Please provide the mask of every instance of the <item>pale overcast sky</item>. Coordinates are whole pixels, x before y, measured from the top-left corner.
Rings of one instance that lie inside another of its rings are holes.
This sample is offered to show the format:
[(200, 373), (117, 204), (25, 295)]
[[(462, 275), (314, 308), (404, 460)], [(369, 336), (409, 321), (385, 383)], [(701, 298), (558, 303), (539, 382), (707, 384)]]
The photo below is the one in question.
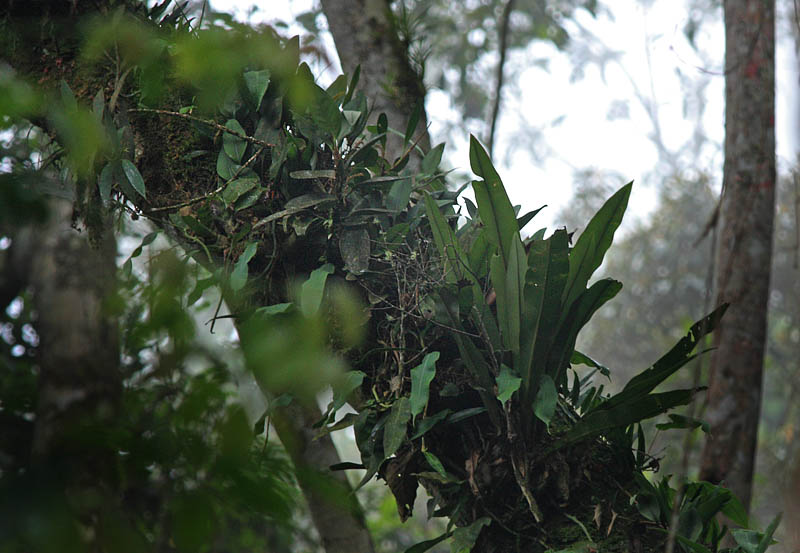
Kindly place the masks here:
[[(641, 102), (635, 97), (635, 87), (658, 107), (662, 138), (667, 147), (676, 148), (691, 138), (694, 129), (684, 116), (684, 110), (695, 102), (682, 88), (679, 73), (692, 80), (707, 74), (709, 81), (704, 93), (705, 111), (702, 120), (706, 135), (720, 145), (723, 138), (724, 82), (721, 69), (725, 40), (721, 22), (706, 24), (697, 40), (707, 59), (700, 59), (681, 33), (688, 16), (682, 2), (656, 1), (647, 9), (638, 0), (615, 0), (612, 15), (601, 15), (596, 19), (579, 10), (577, 22), (608, 46), (623, 53), (619, 64), (609, 64), (603, 76), (596, 67), (588, 67), (582, 79), (570, 80), (574, 67), (567, 53), (559, 52), (551, 45), (539, 42), (509, 60), (520, 69), (518, 80), (507, 85), (494, 159), (514, 203), (521, 203), (526, 210), (545, 204), (551, 206), (536, 219), (553, 226), (553, 216), (571, 197), (574, 168), (593, 167), (622, 174), (619, 186), (630, 180), (636, 181), (628, 220), (648, 213), (656, 190), (646, 178), (660, 158), (650, 136), (654, 128)], [(794, 55), (794, 45), (786, 29), (778, 28), (779, 45), (776, 66), (778, 97), (776, 120), (779, 166), (783, 171), (796, 159), (795, 138), (790, 137), (797, 125), (797, 61)], [(308, 9), (313, 0), (268, 0), (269, 9), (255, 10), (251, 22), (292, 21), (295, 15)], [(427, 100), (433, 141), (441, 140), (442, 119), (458, 117), (445, 93), (432, 89)], [(544, 129), (544, 163), (536, 164), (527, 153), (519, 132), (527, 126)], [(467, 138), (448, 142), (445, 161), (455, 167), (468, 169)], [(704, 148), (698, 167), (686, 168), (714, 172), (720, 182), (723, 157), (718, 149), (711, 146)], [(231, 12), (246, 21), (254, 0), (211, 0), (215, 10)], [(535, 66), (525, 67), (526, 59), (550, 58), (548, 72)], [(576, 43), (580, 41), (576, 25), (568, 22)]]

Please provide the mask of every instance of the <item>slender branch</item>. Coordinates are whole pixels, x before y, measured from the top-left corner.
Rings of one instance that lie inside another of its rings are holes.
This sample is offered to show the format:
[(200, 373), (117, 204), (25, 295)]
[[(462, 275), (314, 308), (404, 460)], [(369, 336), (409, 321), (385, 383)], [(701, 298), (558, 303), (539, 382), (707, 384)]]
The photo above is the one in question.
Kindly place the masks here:
[(497, 68), (495, 94), (492, 110), (490, 131), (489, 138), (487, 142), (488, 151), (492, 155), (497, 123), (500, 107), (502, 90), (504, 83), (504, 67), (506, 60), (508, 45), (508, 37), (510, 25), (510, 17), (516, 0), (508, 0), (503, 11), (499, 37), (499, 54), (500, 56)]
[(167, 110), (147, 108), (128, 109), (128, 113), (152, 113), (181, 118), (202, 123), (238, 137), (251, 143), (266, 147), (275, 147), (275, 144), (267, 142), (237, 131), (226, 126), (209, 119), (200, 118), (187, 113), (183, 113)]
[(198, 197), (193, 198), (177, 204), (155, 208), (146, 212), (149, 214), (183, 208), (208, 199), (218, 194), (224, 190), (230, 182), (234, 181), (241, 173), (244, 169), (251, 165), (264, 150), (265, 148), (263, 147), (258, 150), (241, 166), (237, 170), (231, 178), (227, 180), (221, 185), (212, 191)]
[(795, 228), (796, 235), (795, 239), (794, 256), (793, 268), (798, 269), (800, 259), (800, 175), (796, 171), (793, 177), (794, 185), (794, 206)]

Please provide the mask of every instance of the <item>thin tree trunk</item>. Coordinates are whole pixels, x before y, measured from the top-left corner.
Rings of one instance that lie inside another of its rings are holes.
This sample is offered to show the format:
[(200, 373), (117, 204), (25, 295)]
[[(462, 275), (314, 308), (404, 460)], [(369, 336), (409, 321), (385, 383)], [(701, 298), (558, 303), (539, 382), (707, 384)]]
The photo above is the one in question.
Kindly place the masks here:
[(731, 304), (715, 335), (706, 417), (711, 426), (711, 433), (703, 452), (700, 478), (716, 483), (723, 482), (749, 507), (757, 440), (766, 334), (766, 320), (770, 276), (773, 220), (775, 205), (774, 69), (774, 0), (729, 0), (724, 3), (726, 36), (726, 128), (723, 190), (721, 199), (715, 283), (717, 301)]
[(318, 407), (300, 405), (296, 400), (291, 406), (277, 410), (272, 421), (278, 435), (296, 467), (298, 480), (308, 504), (314, 525), (319, 533), (326, 553), (372, 553), (374, 549), (359, 503), (352, 491), (344, 472), (332, 472), (327, 468), (341, 461), (329, 434), (315, 439), (315, 429), (311, 426), (323, 417)]
[(496, 71), (496, 78), (495, 93), (492, 105), (492, 109), (490, 121), (490, 130), (487, 142), (487, 147), (490, 154), (494, 154), (494, 145), (498, 120), (502, 98), (502, 93), (504, 81), (504, 69), (507, 55), (508, 45), (508, 38), (510, 27), (510, 17), (514, 8), (515, 0), (507, 0), (503, 13), (500, 27), (499, 54), (499, 59)]
[[(414, 139), (424, 152), (430, 149), (430, 141), (427, 130), (427, 119), (424, 108), (425, 90), (421, 79), (409, 63), (408, 46), (402, 43), (398, 34), (395, 19), (387, 0), (322, 0), (321, 4), (334, 39), (343, 71), (351, 76), (356, 67), (360, 65), (359, 87), (373, 104), (371, 119), (373, 123), (380, 113), (386, 113), (389, 127), (401, 133), (405, 132), (409, 117), (416, 106), (422, 107)], [(390, 135), (387, 145), (388, 159), (400, 158), (404, 150), (402, 141), (397, 135)]]

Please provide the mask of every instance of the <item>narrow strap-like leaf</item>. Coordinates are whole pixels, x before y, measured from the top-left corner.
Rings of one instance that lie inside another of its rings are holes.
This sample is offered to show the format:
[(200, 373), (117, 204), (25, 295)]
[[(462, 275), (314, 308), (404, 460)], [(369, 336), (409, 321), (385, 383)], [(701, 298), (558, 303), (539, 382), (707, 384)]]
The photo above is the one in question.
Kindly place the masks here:
[(649, 368), (643, 371), (628, 382), (623, 390), (599, 406), (598, 409), (610, 409), (631, 399), (648, 393), (683, 366), (694, 357), (689, 355), (695, 348), (702, 338), (713, 331), (727, 308), (728, 304), (724, 304), (693, 325), (685, 337), (680, 340), (672, 349)]
[(591, 276), (601, 264), (605, 254), (612, 242), (615, 231), (619, 226), (626, 209), (632, 186), (632, 182), (623, 187), (607, 200), (601, 209), (596, 213), (583, 232), (570, 253), (570, 272), (564, 292), (564, 300), (565, 310), (569, 308), (586, 287)]
[(470, 272), (465, 270), (468, 266), (467, 256), (459, 245), (454, 232), (441, 213), (435, 201), (429, 194), (425, 192), (424, 201), (427, 215), (430, 222), (435, 244), (445, 263), (445, 277), (447, 282), (452, 283), (466, 277), (474, 281)]
[(470, 162), (472, 170), (484, 179), (483, 181), (473, 181), (473, 187), (478, 205), (479, 215), (488, 232), (487, 237), (490, 243), (496, 246), (501, 255), (504, 265), (507, 266), (512, 235), (519, 235), (519, 226), (513, 209), (502, 182), (487, 153), (474, 136), (470, 137)]
[(565, 318), (554, 341), (554, 347), (549, 356), (548, 365), (548, 371), (558, 386), (562, 385), (562, 376), (573, 353), (578, 333), (589, 321), (595, 312), (604, 304), (615, 296), (622, 289), (622, 283), (611, 279), (603, 279), (593, 284), (579, 296), (570, 309), (569, 315)]
[(548, 351), (556, 332), (561, 310), (561, 297), (569, 269), (568, 252), (568, 239), (566, 231), (558, 230), (550, 238), (532, 243), (528, 258), (528, 268), (524, 293), (524, 313), (521, 330), (520, 344), (521, 350), (519, 371), (523, 376), (523, 401), (530, 403), (538, 390), (538, 381), (543, 373)]
[(579, 421), (565, 434), (558, 439), (549, 452), (568, 446), (588, 438), (598, 436), (614, 428), (623, 428), (627, 426), (653, 417), (663, 413), (675, 407), (689, 403), (695, 389), (683, 389), (655, 394), (648, 394), (633, 401), (620, 404), (613, 409), (594, 411), (588, 414)]

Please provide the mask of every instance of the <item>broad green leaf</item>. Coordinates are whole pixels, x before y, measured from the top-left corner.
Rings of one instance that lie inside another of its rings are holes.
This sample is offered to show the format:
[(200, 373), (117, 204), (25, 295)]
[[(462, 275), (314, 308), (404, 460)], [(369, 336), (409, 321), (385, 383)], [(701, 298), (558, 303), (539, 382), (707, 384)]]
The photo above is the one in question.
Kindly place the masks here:
[(496, 295), (497, 317), (503, 337), (504, 348), (511, 351), (516, 361), (520, 348), (520, 328), (523, 309), (523, 299), (525, 275), (527, 268), (527, 260), (524, 248), (518, 235), (510, 237), (509, 246), (509, 255), (504, 266), (500, 255), (494, 255), (490, 261), (490, 276)]
[(689, 355), (695, 348), (702, 338), (713, 331), (727, 308), (728, 304), (724, 304), (693, 325), (685, 337), (680, 340), (673, 348), (653, 365), (630, 380), (623, 390), (599, 406), (598, 409), (611, 409), (634, 398), (647, 394), (683, 366), (694, 357)]
[(240, 196), (236, 200), (233, 204), (234, 211), (239, 211), (253, 206), (261, 195), (263, 190), (259, 185), (246, 191)]
[(602, 374), (603, 376), (610, 377), (610, 369), (594, 360), (587, 355), (576, 350), (574, 350), (570, 359), (570, 364), (575, 365), (582, 364), (594, 368)]
[(773, 543), (772, 537), (780, 521), (782, 514), (779, 513), (772, 521), (764, 533), (762, 534), (753, 530), (743, 529), (735, 529), (731, 531), (733, 537), (737, 543), (745, 553), (764, 553), (769, 545)]
[(318, 312), (322, 302), (326, 280), (328, 276), (334, 272), (334, 265), (327, 263), (313, 271), (310, 276), (302, 285), (300, 295), (300, 303), (301, 311), (305, 317), (309, 317), (314, 316)]
[(609, 199), (591, 220), (577, 241), (570, 254), (570, 272), (564, 292), (564, 305), (566, 311), (586, 287), (591, 276), (601, 264), (605, 254), (612, 242), (615, 231), (619, 226), (626, 209), (632, 186), (632, 182), (624, 186)]
[(470, 553), (480, 533), (484, 526), (488, 526), (491, 522), (490, 517), (481, 517), (468, 526), (456, 528), (453, 533), (453, 538), (451, 544), (451, 553)]
[(336, 197), (330, 194), (315, 192), (295, 197), (287, 201), (285, 205), (285, 211), (293, 213), (312, 207), (315, 207), (335, 202), (336, 201)]
[(103, 168), (98, 178), (98, 188), (100, 196), (103, 202), (106, 203), (110, 200), (111, 192), (113, 185), (113, 179), (114, 171), (113, 162), (108, 162)]
[(530, 238), (531, 241), (542, 240), (544, 239), (544, 236), (546, 232), (546, 227), (536, 231)]
[(547, 374), (543, 374), (541, 380), (536, 397), (534, 401), (533, 410), (535, 415), (548, 426), (555, 412), (557, 403), (558, 395), (554, 381)]
[(656, 424), (656, 428), (660, 430), (677, 429), (690, 429), (701, 428), (705, 434), (710, 431), (710, 427), (708, 423), (700, 419), (685, 416), (677, 414), (669, 414), (668, 416), (670, 420), (669, 422)]
[(298, 75), (303, 73), (304, 79), (295, 79), (289, 93), (290, 102), (295, 124), (303, 136), (307, 137), (313, 144), (322, 144), (337, 136), (344, 120), (340, 110), (339, 102), (331, 97), (327, 92), (313, 82), (313, 74), (304, 62), (298, 69)]
[(342, 113), (349, 127), (352, 128), (356, 123), (361, 116), (363, 112), (355, 110), (348, 110), (344, 109)]
[(242, 289), (247, 281), (248, 273), (248, 264), (257, 251), (258, 244), (255, 242), (250, 242), (238, 259), (231, 274), (229, 281), (229, 286), (234, 292)]
[(342, 112), (346, 123), (340, 132), (339, 138), (347, 138), (349, 143), (353, 143), (357, 141), (358, 137), (362, 137), (367, 123), (367, 118), (369, 113), (367, 101), (366, 97), (362, 91), (358, 91), (354, 99), (346, 100), (343, 104), (343, 108)]
[(400, 397), (392, 406), (386, 424), (384, 431), (383, 441), (384, 457), (389, 458), (394, 454), (406, 438), (408, 421), (411, 417), (410, 403), (408, 397)]
[(731, 493), (728, 501), (721, 510), (723, 514), (736, 524), (746, 528), (749, 525), (747, 512), (740, 500), (736, 496)]
[(224, 150), (219, 153), (216, 166), (217, 174), (226, 181), (234, 178), (240, 168), (240, 166), (228, 156)]
[(217, 285), (218, 279), (214, 276), (203, 279), (198, 279), (194, 288), (187, 297), (186, 301), (188, 306), (190, 306), (197, 302), (202, 296), (205, 291), (209, 288)]
[(445, 146), (444, 142), (431, 149), (424, 157), (421, 164), (422, 172), (428, 174), (434, 174), (437, 170), (440, 164)]
[(348, 398), (352, 392), (360, 387), (366, 375), (362, 371), (346, 371), (343, 376), (332, 384), (333, 397), (329, 406), (329, 412), (335, 412), (343, 406), (347, 402)]
[[(241, 163), (247, 147), (247, 141), (240, 137), (226, 132), (223, 136), (223, 148), (226, 154), (236, 163)], [(239, 133), (242, 135), (247, 135), (239, 122), (235, 119), (231, 119), (226, 122), (225, 126), (230, 129)]]
[(477, 175), (483, 178), (486, 183), (492, 185), (503, 185), (499, 175), (496, 171), (487, 152), (476, 138), (470, 134), (470, 148), (469, 155), (471, 170)]
[(539, 380), (545, 369), (545, 361), (556, 332), (561, 310), (561, 297), (569, 269), (568, 260), (568, 238), (566, 230), (557, 230), (549, 239), (532, 242), (528, 256), (528, 267), (524, 291), (524, 306), (520, 336), (520, 357), (519, 370), (523, 380), (523, 404), (530, 404), (533, 400), (532, 395), (537, 388)]
[(678, 542), (683, 545), (690, 549), (694, 553), (712, 553), (712, 551), (700, 543), (689, 539), (679, 534), (675, 536)]
[[(710, 521), (720, 512), (722, 508), (732, 498), (732, 493), (728, 490), (708, 482), (697, 482), (687, 484), (684, 495), (687, 499), (686, 504), (691, 504), (702, 525), (706, 525)], [(688, 532), (683, 534), (689, 536)]]
[(346, 75), (342, 74), (337, 77), (326, 89), (326, 93), (332, 98), (338, 101), (339, 99), (344, 97), (347, 89), (347, 79)]
[(247, 99), (255, 110), (259, 108), (262, 100), (268, 88), (270, 81), (270, 71), (266, 69), (258, 71), (253, 71), (245, 72), (243, 76), (247, 92)]
[[(388, 209), (394, 211), (401, 211), (407, 207), (412, 190), (412, 179), (404, 178), (394, 182), (386, 198), (385, 204)], [(390, 179), (396, 179), (393, 175)]]
[[(509, 334), (508, 341), (512, 353), (518, 358), (520, 347), (520, 326), (524, 311), (524, 290), (526, 273), (528, 269), (526, 252), (518, 234), (512, 236), (510, 242), (508, 265), (505, 275), (506, 284), (505, 288), (508, 305), (504, 311), (509, 318), (508, 325)], [(498, 317), (500, 312), (500, 308), (498, 304)]]
[(438, 351), (427, 354), (420, 365), (411, 370), (411, 382), (410, 405), (411, 413), (414, 418), (425, 410), (429, 397), (429, 387), (436, 374), (436, 362), (440, 355)]
[(691, 506), (686, 506), (681, 510), (678, 527), (678, 533), (683, 536), (692, 541), (697, 541), (701, 534), (703, 529), (703, 523), (696, 509)]
[(146, 198), (145, 184), (139, 171), (131, 161), (126, 159), (122, 159), (121, 164), (124, 174), (128, 182), (139, 195)]
[(424, 455), (429, 465), (438, 473), (444, 478), (448, 478), (448, 475), (441, 462), (434, 454), (428, 451), (423, 451), (423, 455)]
[(506, 365), (501, 365), (501, 369), (497, 379), (497, 386), (498, 390), (497, 395), (498, 399), (504, 404), (512, 397), (513, 393), (519, 389), (522, 379), (518, 376)]
[(143, 237), (142, 241), (138, 247), (131, 253), (130, 258), (134, 258), (139, 256), (142, 252), (144, 247), (150, 245), (157, 237), (160, 231), (155, 231), (149, 233)]
[(756, 553), (757, 549), (762, 537), (761, 533), (755, 530), (745, 529), (733, 529), (731, 532), (732, 536), (744, 553)]
[(470, 161), (473, 172), (483, 177), (484, 181), (473, 181), (473, 188), (478, 206), (479, 215), (487, 230), (487, 238), (499, 251), (503, 259), (504, 265), (508, 265), (509, 250), (511, 246), (511, 236), (519, 236), (519, 228), (514, 210), (510, 202), (499, 176), (495, 170), (488, 155), (475, 137), (471, 135), (470, 142)]
[(259, 180), (256, 178), (240, 178), (230, 182), (222, 192), (222, 197), (227, 204), (232, 204), (238, 200), (240, 196), (241, 196), (255, 187), (259, 185)]
[(422, 436), (439, 423), (446, 419), (453, 412), (449, 409), (445, 409), (436, 413), (436, 414), (425, 417), (415, 424), (414, 432), (410, 439), (415, 440)]

